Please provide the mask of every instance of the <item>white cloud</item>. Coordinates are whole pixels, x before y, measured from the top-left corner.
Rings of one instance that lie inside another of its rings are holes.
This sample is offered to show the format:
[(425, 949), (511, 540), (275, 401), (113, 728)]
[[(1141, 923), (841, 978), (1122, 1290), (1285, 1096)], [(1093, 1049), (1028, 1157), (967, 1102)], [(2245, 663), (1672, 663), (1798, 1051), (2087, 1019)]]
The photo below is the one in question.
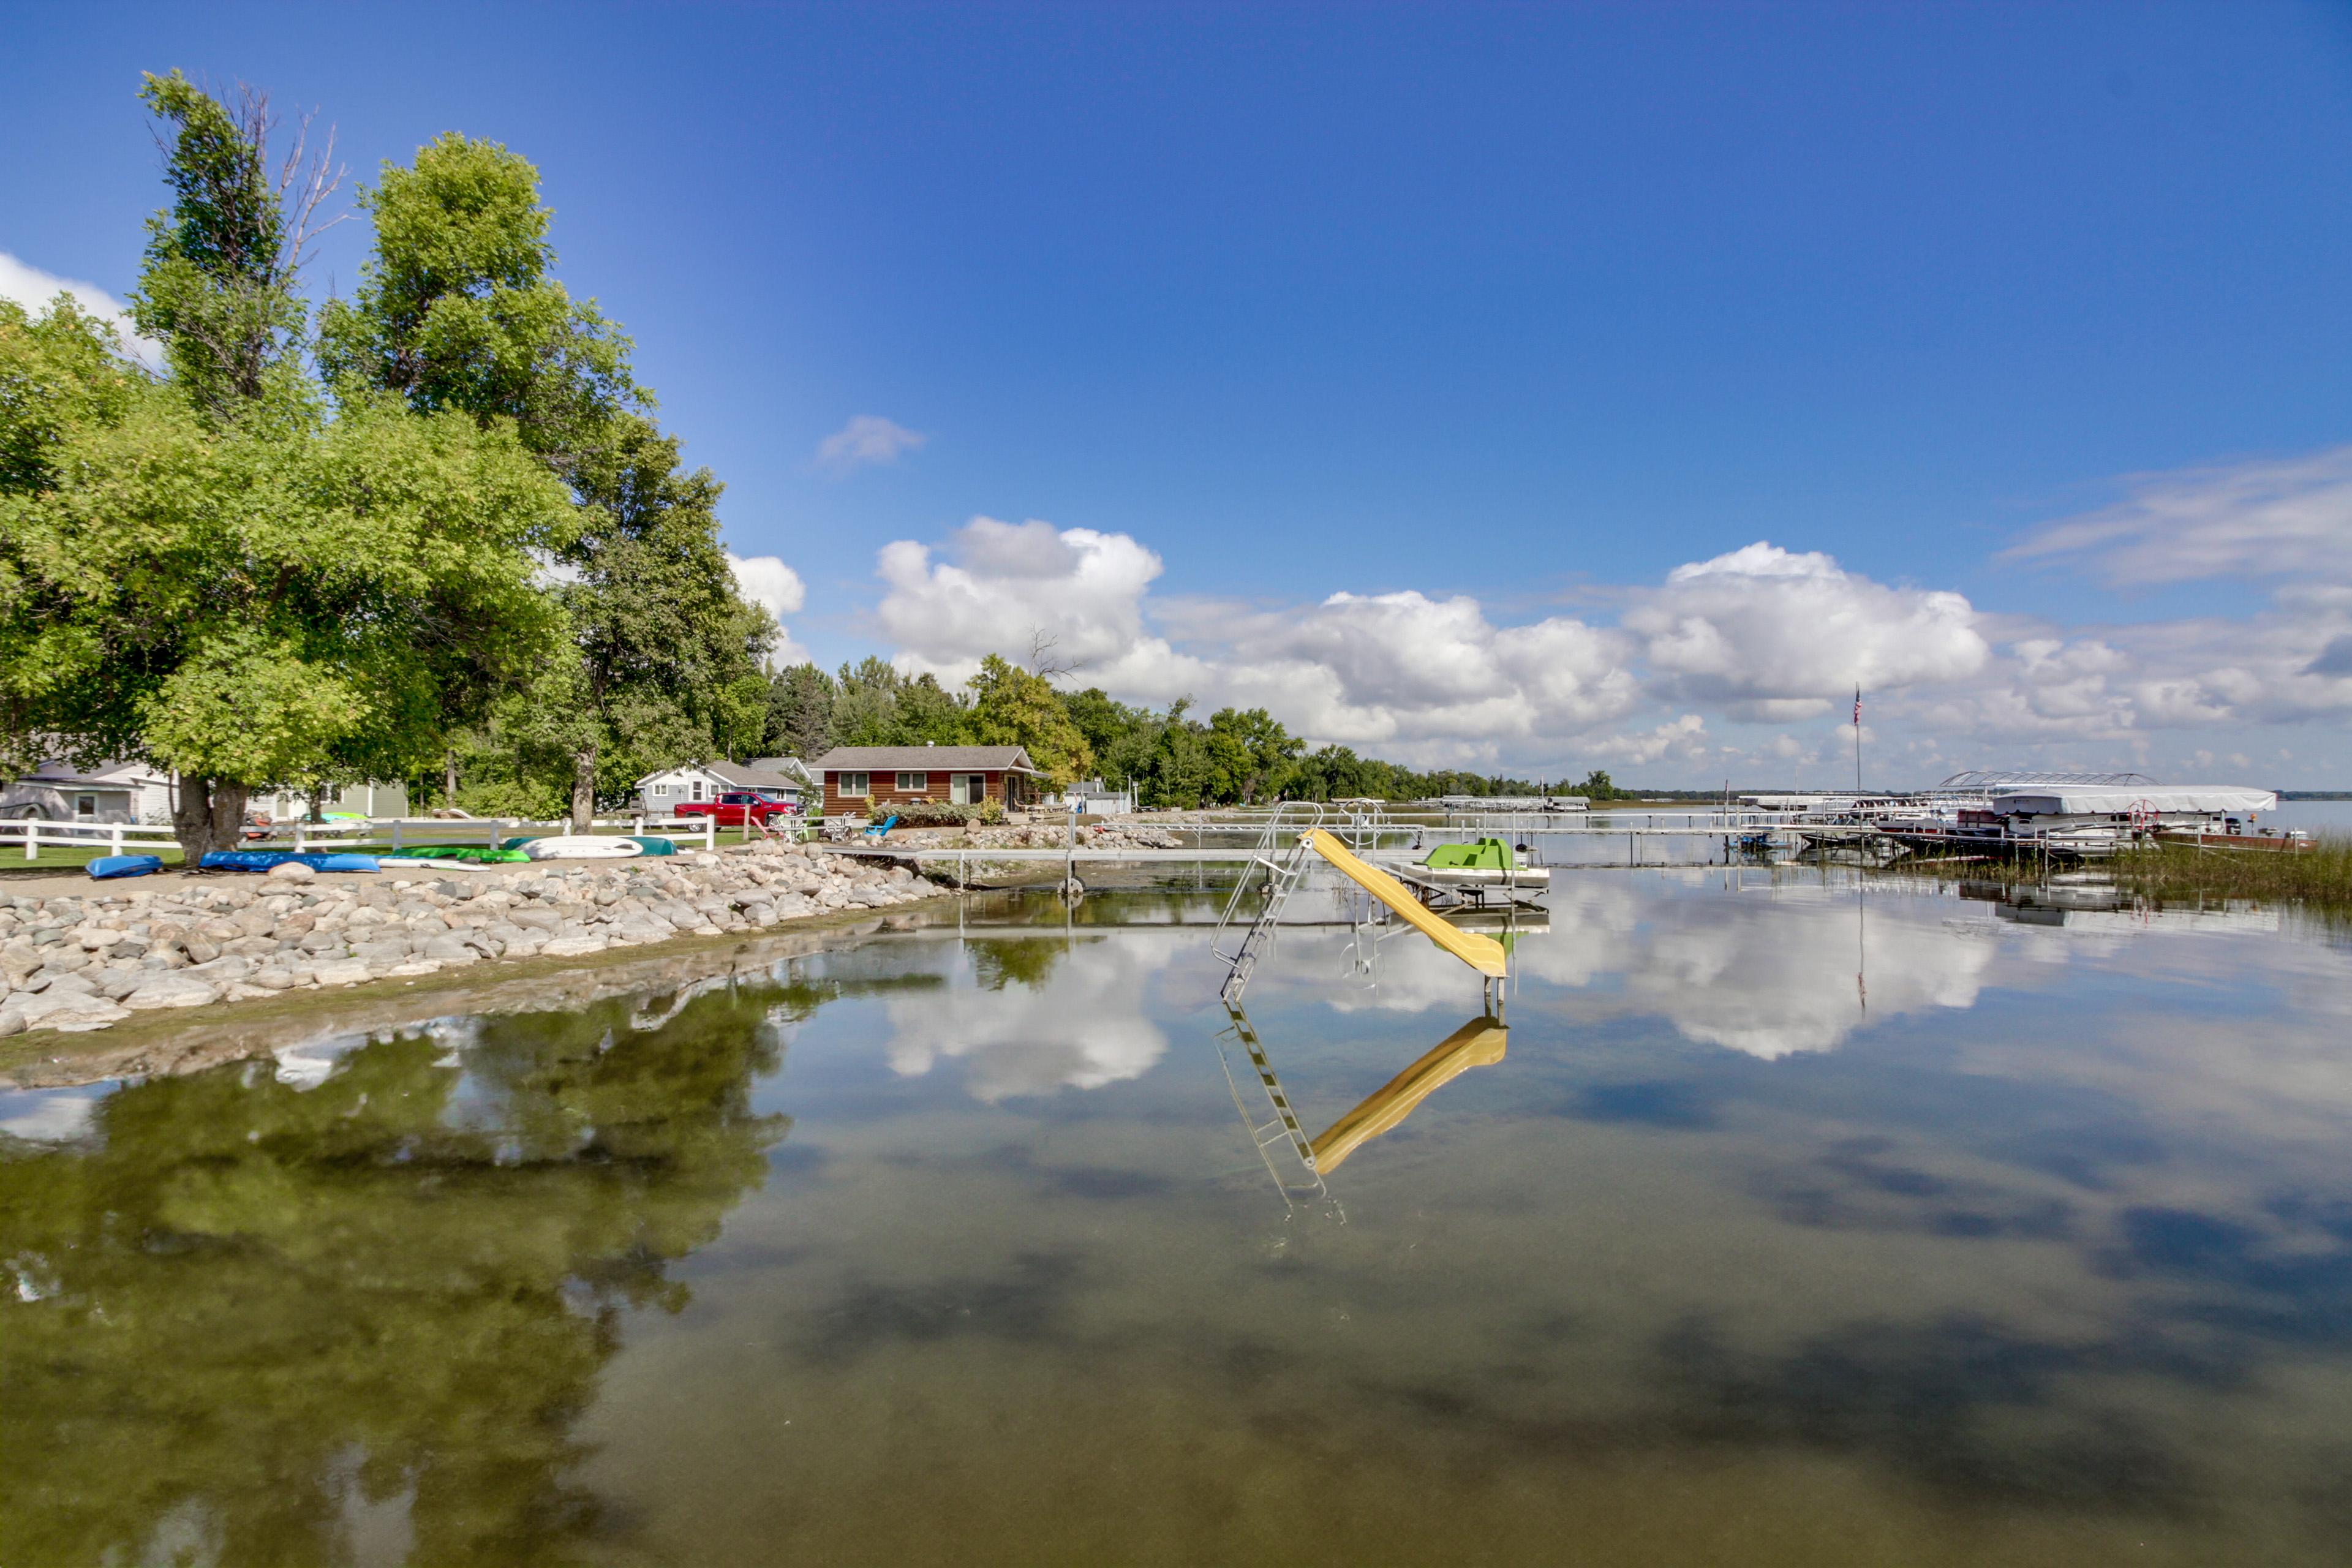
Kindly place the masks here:
[(900, 667), (957, 681), (968, 677), (989, 652), (1016, 658), (1025, 656), (1034, 632), (1055, 638), (1054, 658), (1081, 665), (1087, 679), (1161, 701), (1180, 694), (1203, 673), (1203, 666), (1177, 657), (1165, 639), (1147, 633), (1142, 609), (1146, 588), (1163, 570), (1160, 558), (1127, 535), (975, 517), (954, 535), (948, 561), (934, 561), (932, 550), (913, 542), (894, 542), (878, 552), (878, 570), (887, 588), (876, 614), (883, 633), (896, 645)]
[(112, 323), (126, 352), (152, 368), (159, 368), (163, 361), (162, 344), (136, 335), (123, 304), (92, 284), (61, 278), (26, 263), (9, 253), (0, 251), (0, 296), (23, 305), (30, 313), (38, 314), (61, 291), (69, 294), (82, 310)]
[(837, 476), (845, 475), (862, 466), (892, 464), (902, 453), (920, 447), (929, 438), (878, 416), (861, 415), (853, 417), (845, 427), (822, 440), (816, 451), (816, 463)]
[(2256, 460), (2128, 478), (2129, 498), (2113, 507), (2045, 526), (2002, 553), (2009, 560), (2058, 559), (2069, 562), (2114, 584), (2152, 584), (2221, 576), (2315, 576), (2334, 583), (2352, 583), (2352, 444), (2292, 458)]
[(1761, 542), (1719, 557), (1675, 568), (1663, 588), (1641, 594), (1623, 617), (1623, 626), (1642, 638), (1653, 689), (1666, 701), (1714, 705), (1737, 720), (1770, 722), (1799, 721), (1828, 712), (1856, 683), (1872, 691), (1963, 679), (1982, 667), (1990, 654), (1968, 601), (1958, 594), (1890, 587), (1842, 569), (1825, 553), (1797, 554)]
[[(1039, 631), (1093, 683), (1127, 700), (1264, 707), (1311, 743), (1337, 742), (1418, 766), (1458, 766), (1548, 778), (1596, 764), (1641, 769), (1644, 782), (1799, 779), (1833, 763), (1850, 769), (1853, 736), (1843, 721), (1855, 683), (1867, 693), (1866, 764), (1875, 782), (1938, 777), (1964, 766), (2147, 767), (2200, 739), (2214, 765), (2276, 749), (2246, 727), (2314, 723), (2340, 730), (2352, 714), (2352, 574), (2323, 571), (2332, 453), (2233, 480), (2262, 524), (2195, 531), (2193, 540), (2268, 538), (2282, 550), (2297, 522), (2307, 567), (2258, 614), (2114, 626), (2065, 626), (1981, 610), (1958, 593), (1874, 581), (1824, 554), (1762, 542), (1675, 568), (1654, 584), (1621, 589), (1619, 624), (1563, 615), (1510, 626), (1470, 595), (1339, 592), (1304, 605), (1153, 596), (1161, 557), (1127, 534), (976, 517), (940, 549), (900, 540), (878, 554), (885, 592), (874, 618), (903, 667), (961, 680), (990, 651), (1020, 658)], [(2283, 760), (2330, 785), (2352, 755), (2327, 744)], [(2201, 469), (2175, 482), (2147, 481), (2141, 498), (2216, 494), (2226, 489)], [(2261, 548), (2227, 556), (2254, 569)]]
[(1581, 740), (1578, 746), (1579, 753), (1605, 761), (1639, 766), (1653, 763), (1665, 757), (1694, 763), (1706, 753), (1708, 737), (1700, 715), (1685, 713), (1644, 733), (1616, 735), (1599, 740)]
[(805, 601), (805, 585), (796, 572), (776, 556), (740, 557), (729, 551), (726, 557), (741, 595), (765, 608), (779, 624), (781, 637), (770, 658), (781, 667), (805, 662), (809, 656), (782, 626), (783, 617), (801, 610)]
[[(1616, 634), (1558, 616), (1528, 626), (1496, 626), (1470, 597), (1433, 600), (1416, 591), (1376, 595), (1334, 594), (1319, 605), (1271, 611), (1221, 601), (1147, 605), (1147, 588), (1163, 569), (1160, 558), (1129, 536), (1029, 521), (1017, 526), (982, 516), (957, 532), (946, 562), (913, 541), (886, 545), (877, 558), (887, 591), (876, 616), (904, 667), (960, 680), (990, 651), (1019, 658), (1035, 632), (1054, 637), (1055, 658), (1079, 661), (1083, 679), (1131, 699), (1162, 702), (1187, 693), (1207, 705), (1265, 706), (1303, 734), (1351, 744), (1534, 738), (1566, 732), (1626, 713), (1640, 697)], [(1156, 617), (1175, 636), (1152, 628)]]

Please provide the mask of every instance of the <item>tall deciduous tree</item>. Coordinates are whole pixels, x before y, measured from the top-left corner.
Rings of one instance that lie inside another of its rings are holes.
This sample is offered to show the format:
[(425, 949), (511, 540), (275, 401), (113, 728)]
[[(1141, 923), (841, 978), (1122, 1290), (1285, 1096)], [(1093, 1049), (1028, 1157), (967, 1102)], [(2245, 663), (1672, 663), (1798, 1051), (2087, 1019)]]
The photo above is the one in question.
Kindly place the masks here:
[(766, 754), (789, 755), (812, 763), (830, 748), (835, 686), (832, 679), (813, 663), (802, 663), (775, 672), (771, 678), (765, 726), (761, 746)]
[(315, 234), (314, 216), (337, 183), (325, 157), (305, 163), (304, 138), (298, 136), (276, 179), (269, 174), (268, 141), (273, 127), (267, 94), (243, 88), (234, 110), (190, 83), (176, 70), (167, 77), (147, 76), (140, 97), (173, 131), (157, 138), (166, 152), (165, 179), (174, 193), (173, 205), (151, 218), (145, 265), (131, 306), (141, 332), (163, 341), (174, 382), (198, 407), (217, 419), (226, 419), (263, 395), (271, 376), (296, 371), (307, 312), (294, 291), (299, 269)]
[(514, 420), (525, 444), (569, 476), (580, 455), (630, 435), (617, 416), (651, 411), (654, 400), (632, 379), (628, 337), (590, 300), (577, 300), (550, 274), (557, 258), (546, 237), (552, 215), (540, 199), (537, 170), (504, 146), (449, 132), (421, 148), (409, 169), (386, 162), (377, 185), (359, 187), (357, 203), (373, 220), (377, 242), (352, 300), (331, 301), (320, 312), (320, 361), (328, 379), (393, 391), (420, 413), (455, 407), (482, 417), (502, 415)]
[(1228, 708), (1212, 715), (1206, 746), (1216, 773), (1214, 789), (1219, 798), (1254, 805), (1260, 798), (1276, 798), (1297, 773), (1296, 761), (1304, 747), (1263, 709), (1239, 710)]
[(0, 318), (0, 670), (13, 752), (56, 749), (82, 763), (106, 756), (145, 757), (178, 772), (176, 834), (188, 857), (237, 841), (247, 796), (256, 786), (408, 771), (544, 647), (555, 617), (530, 581), (540, 554), (570, 545), (574, 521), (562, 489), (516, 440), (511, 422), (425, 417), (362, 396), (331, 420), (298, 358), (303, 311), (292, 290), (311, 216), (332, 183), (317, 164), (302, 181), (299, 144), (277, 182), (268, 177), (267, 99), (247, 91), (234, 110), (175, 76), (149, 79), (143, 98), (176, 132), (163, 142), (173, 205), (155, 218), (135, 310), (142, 329), (163, 337), (171, 374), (159, 383), (119, 357), (110, 331), (68, 309)]
[(583, 829), (601, 793), (614, 795), (625, 783), (615, 773), (755, 748), (764, 729), (768, 692), (757, 661), (774, 637), (773, 620), (739, 595), (720, 542), (715, 508), (722, 488), (708, 469), (684, 470), (676, 437), (663, 436), (647, 416), (654, 401), (632, 378), (621, 329), (549, 276), (555, 260), (535, 168), (505, 147), (449, 133), (426, 145), (406, 170), (391, 164), (359, 199), (374, 219), (377, 243), (356, 295), (322, 311), (320, 363), (340, 388), (388, 390), (420, 413), (457, 409), (483, 421), (511, 419), (525, 443), (572, 486), (582, 514), (573, 541), (555, 557), (553, 594), (567, 616), (571, 653), (540, 670), (529, 697), (537, 744), (567, 757), (572, 822)]
[(1019, 668), (992, 653), (967, 684), (973, 694), (971, 733), (979, 744), (1020, 744), (1055, 788), (1063, 788), (1087, 773), (1094, 758), (1085, 735), (1072, 721), (1061, 697), (1045, 678)]
[[(0, 670), (14, 733), (56, 737), (75, 759), (142, 755), (179, 772), (175, 834), (189, 858), (236, 842), (247, 795), (257, 786), (329, 776), (397, 776), (438, 752), (446, 724), (478, 712), (541, 651), (554, 626), (551, 607), (531, 584), (535, 554), (568, 545), (574, 518), (562, 489), (502, 425), (485, 431), (459, 415), (418, 419), (394, 405), (354, 405), (330, 422), (315, 401), (260, 399), (224, 430), (166, 384), (143, 387), (116, 413), (110, 384), (131, 373), (95, 355), (84, 360), (91, 416), (49, 437), (44, 472), (0, 497)], [(11, 361), (31, 332), (0, 329), (0, 355)], [(0, 446), (26, 444), (22, 430), (8, 430)]]

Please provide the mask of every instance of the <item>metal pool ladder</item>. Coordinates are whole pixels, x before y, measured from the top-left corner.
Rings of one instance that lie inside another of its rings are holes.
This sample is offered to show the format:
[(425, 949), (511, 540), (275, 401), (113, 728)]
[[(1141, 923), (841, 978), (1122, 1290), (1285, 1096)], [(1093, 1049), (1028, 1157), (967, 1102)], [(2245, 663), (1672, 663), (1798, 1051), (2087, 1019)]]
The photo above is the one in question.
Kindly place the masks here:
[[(1324, 807), (1317, 803), (1286, 803), (1274, 811), (1253, 850), (1252, 858), (1227, 900), (1212, 941), (1213, 954), (1229, 965), (1229, 973), (1220, 990), (1220, 999), (1230, 1010), (1237, 1007), (1257, 963), (1273, 942), (1281, 910), (1305, 872), (1309, 853), (1305, 835), (1323, 823)], [(1261, 867), (1266, 873), (1262, 904), (1230, 952), (1226, 949), (1229, 928), (1234, 925), (1256, 879), (1253, 873)]]

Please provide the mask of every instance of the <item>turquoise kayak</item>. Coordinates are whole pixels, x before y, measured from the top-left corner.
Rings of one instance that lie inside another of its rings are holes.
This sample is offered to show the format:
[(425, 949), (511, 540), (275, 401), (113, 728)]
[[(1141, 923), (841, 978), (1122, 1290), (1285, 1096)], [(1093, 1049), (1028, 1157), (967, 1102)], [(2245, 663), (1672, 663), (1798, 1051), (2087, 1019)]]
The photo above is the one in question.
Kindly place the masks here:
[(145, 875), (159, 871), (163, 863), (159, 857), (152, 855), (125, 855), (98, 858), (89, 862), (86, 868), (89, 876), (96, 879), (106, 879)]
[(199, 863), (203, 868), (265, 872), (282, 863), (299, 862), (322, 872), (374, 872), (380, 868), (375, 856), (311, 852), (244, 850), (217, 850), (205, 853)]

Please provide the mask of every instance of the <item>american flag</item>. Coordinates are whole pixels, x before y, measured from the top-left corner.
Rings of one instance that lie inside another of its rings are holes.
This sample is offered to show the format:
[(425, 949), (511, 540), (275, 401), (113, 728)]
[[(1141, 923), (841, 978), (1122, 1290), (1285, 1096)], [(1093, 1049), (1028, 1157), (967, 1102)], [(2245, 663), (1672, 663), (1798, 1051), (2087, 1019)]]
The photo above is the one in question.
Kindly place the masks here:
[(1857, 726), (1860, 724), (1862, 716), (1862, 695), (1858, 686), (1855, 694), (1853, 714), (1853, 723)]

